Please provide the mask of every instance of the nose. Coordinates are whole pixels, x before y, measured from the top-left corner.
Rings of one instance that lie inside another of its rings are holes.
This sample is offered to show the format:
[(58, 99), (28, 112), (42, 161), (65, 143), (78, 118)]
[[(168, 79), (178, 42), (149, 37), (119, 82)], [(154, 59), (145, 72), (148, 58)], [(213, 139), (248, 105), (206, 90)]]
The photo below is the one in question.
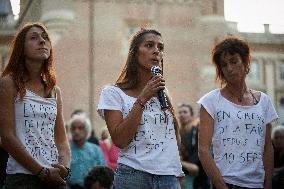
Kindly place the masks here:
[(159, 54), (160, 52), (160, 50), (157, 45), (155, 45), (154, 50), (154, 54)]
[(40, 35), (39, 40), (40, 44), (45, 44), (46, 40), (41, 36)]
[(228, 63), (227, 66), (227, 70), (229, 73), (233, 71), (233, 65), (230, 63)]

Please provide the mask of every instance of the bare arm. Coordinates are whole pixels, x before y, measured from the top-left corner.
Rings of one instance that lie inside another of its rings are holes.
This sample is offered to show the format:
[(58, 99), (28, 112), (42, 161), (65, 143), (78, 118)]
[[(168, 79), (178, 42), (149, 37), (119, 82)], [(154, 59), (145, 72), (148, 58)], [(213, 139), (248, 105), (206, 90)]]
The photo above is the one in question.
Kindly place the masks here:
[(57, 86), (56, 90), (57, 100), (57, 113), (55, 129), (55, 143), (58, 150), (59, 156), (59, 164), (63, 165), (64, 166), (69, 167), (70, 161), (70, 157), (71, 155), (69, 145), (67, 138), (65, 127), (64, 125), (63, 114), (62, 100), (61, 93), (60, 89)]
[[(132, 110), (131, 110), (128, 115), (124, 120), (121, 112), (117, 110), (105, 110), (104, 113), (106, 123), (112, 139), (114, 143), (117, 147), (122, 148), (126, 147), (130, 141), (134, 136), (138, 128), (140, 123), (143, 110), (142, 111), (142, 106), (138, 103), (134, 103)], [(143, 90), (138, 97), (138, 98), (141, 102), (145, 104), (149, 99), (155, 95), (156, 95), (159, 90), (164, 89), (164, 79), (160, 76), (155, 76), (149, 81)]]
[(188, 171), (190, 176), (197, 176), (199, 171), (199, 168), (196, 164), (181, 160), (181, 163), (183, 167), (184, 168)]
[(271, 131), (272, 127), (271, 124), (267, 124), (266, 129), (265, 143), (264, 150), (263, 160), (265, 173), (264, 188), (267, 189), (271, 189), (272, 187), (272, 175), (274, 164), (273, 150), (271, 138)]
[(41, 170), (42, 166), (34, 160), (32, 156), (28, 153), (24, 147), (16, 136), (15, 123), (15, 118), (14, 99), (17, 93), (13, 80), (8, 76), (0, 79), (0, 134), (3, 148), (18, 162), (24, 167), (28, 170), (32, 172), (32, 174), (37, 174)]
[(203, 106), (201, 106), (200, 113), (200, 120), (198, 142), (198, 152), (199, 158), (205, 171), (217, 189), (227, 189), (227, 187), (218, 168), (217, 167), (211, 155), (210, 151), (210, 147), (212, 139), (214, 126), (214, 121), (213, 119), (208, 113)]

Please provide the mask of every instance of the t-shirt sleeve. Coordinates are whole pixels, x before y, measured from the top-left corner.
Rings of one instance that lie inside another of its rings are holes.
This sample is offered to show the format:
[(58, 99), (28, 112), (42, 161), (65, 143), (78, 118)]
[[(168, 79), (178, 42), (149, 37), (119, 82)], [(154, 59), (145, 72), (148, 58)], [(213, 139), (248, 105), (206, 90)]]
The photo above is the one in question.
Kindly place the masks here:
[(278, 119), (278, 116), (275, 109), (269, 96), (266, 95), (266, 102), (265, 117), (265, 124), (268, 124), (273, 122)]
[(101, 93), (98, 105), (97, 110), (100, 116), (104, 119), (104, 110), (118, 110), (122, 112), (122, 99), (118, 91), (113, 87), (107, 87), (103, 89)]
[(197, 101), (197, 111), (200, 112), (201, 106), (203, 106), (207, 112), (212, 118), (213, 120), (214, 118), (214, 109), (215, 111), (214, 105), (214, 101), (216, 104), (216, 91), (212, 91), (202, 97)]

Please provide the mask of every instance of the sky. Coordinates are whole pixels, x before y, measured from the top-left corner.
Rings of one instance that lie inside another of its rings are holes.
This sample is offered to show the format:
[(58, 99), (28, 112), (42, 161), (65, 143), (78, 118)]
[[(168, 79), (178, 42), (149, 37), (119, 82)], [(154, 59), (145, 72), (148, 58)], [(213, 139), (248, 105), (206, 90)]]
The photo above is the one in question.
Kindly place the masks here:
[[(284, 0), (224, 0), (224, 4), (225, 20), (231, 21), (238, 22), (238, 30), (241, 32), (245, 32), (260, 33), (264, 32), (264, 24), (270, 24), (270, 33), (284, 33)], [(11, 2), (13, 13), (15, 16), (16, 20), (20, 11), (20, 0), (10, 0)]]
[(270, 33), (284, 33), (284, 0), (224, 0), (224, 4), (225, 20), (231, 21), (238, 22), (238, 30), (242, 32), (251, 32), (255, 33), (264, 32), (264, 28), (263, 24), (270, 24)]

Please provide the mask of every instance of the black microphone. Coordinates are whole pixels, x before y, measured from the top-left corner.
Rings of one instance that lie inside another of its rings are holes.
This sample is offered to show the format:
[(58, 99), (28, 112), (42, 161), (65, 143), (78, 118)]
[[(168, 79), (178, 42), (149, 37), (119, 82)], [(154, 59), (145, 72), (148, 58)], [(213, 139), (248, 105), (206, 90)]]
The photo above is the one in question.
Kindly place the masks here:
[[(161, 107), (162, 111), (164, 111), (169, 108), (169, 106), (167, 100), (166, 95), (163, 89), (157, 92), (158, 96), (158, 97)], [(151, 72), (153, 75), (154, 76), (160, 74), (162, 74), (162, 71), (160, 67), (158, 66), (152, 66), (151, 68)]]

